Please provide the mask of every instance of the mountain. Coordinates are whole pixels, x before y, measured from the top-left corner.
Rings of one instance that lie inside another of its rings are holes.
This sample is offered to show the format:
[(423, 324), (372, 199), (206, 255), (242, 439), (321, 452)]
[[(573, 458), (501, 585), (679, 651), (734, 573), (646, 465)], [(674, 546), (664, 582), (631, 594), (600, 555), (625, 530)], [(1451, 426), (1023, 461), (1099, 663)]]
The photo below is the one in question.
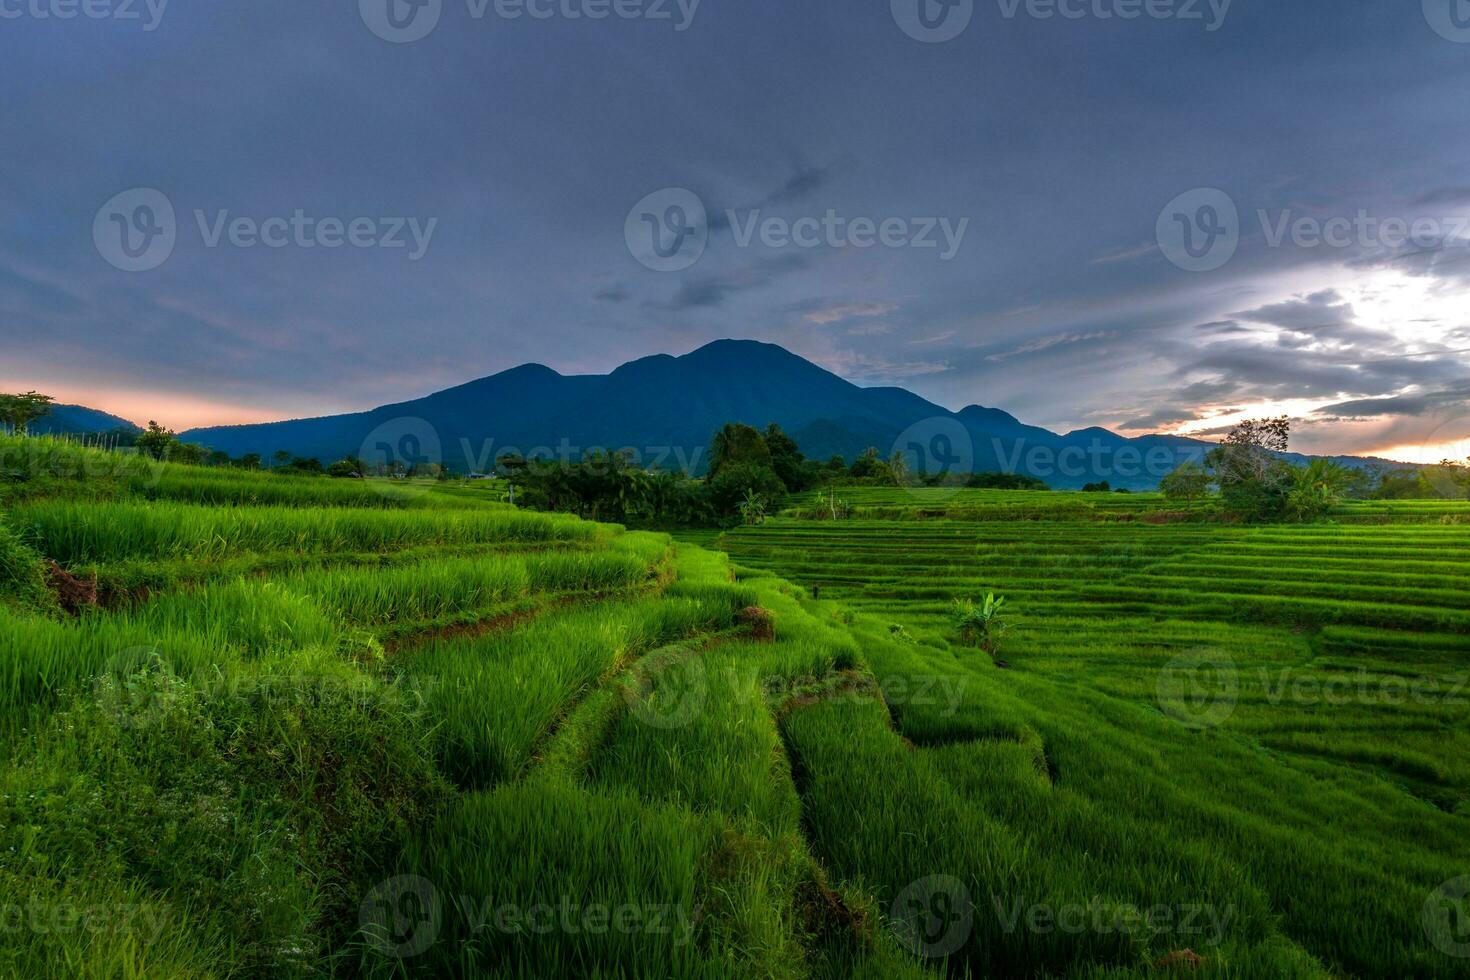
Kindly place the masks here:
[(132, 433), (141, 432), (141, 428), (132, 422), (111, 414), (82, 406), (57, 404), (51, 406), (48, 414), (30, 424), (27, 430), (36, 435), (111, 433), (119, 430)]
[(529, 364), (418, 399), (349, 415), (188, 431), (181, 438), (238, 456), (255, 452), (268, 459), (279, 450), (328, 462), (352, 453), (367, 459), (390, 447), (404, 457), (437, 459), (456, 472), (484, 471), (504, 452), (574, 457), (592, 448), (634, 448), (643, 463), (701, 471), (710, 437), (724, 422), (779, 423), (813, 459), (840, 454), (851, 460), (873, 445), (887, 457), (895, 448), (912, 454), (910, 461), (937, 460), (953, 469), (1016, 472), (1037, 476), (1059, 489), (1107, 479), (1114, 487), (1149, 489), (1183, 460), (1201, 458), (1210, 443), (1168, 436), (1122, 437), (1101, 428), (1061, 434), (1026, 424), (998, 409), (973, 405), (954, 413), (901, 388), (861, 388), (776, 345), (723, 339), (683, 356), (656, 355), (632, 361), (603, 376), (565, 376), (543, 365)]

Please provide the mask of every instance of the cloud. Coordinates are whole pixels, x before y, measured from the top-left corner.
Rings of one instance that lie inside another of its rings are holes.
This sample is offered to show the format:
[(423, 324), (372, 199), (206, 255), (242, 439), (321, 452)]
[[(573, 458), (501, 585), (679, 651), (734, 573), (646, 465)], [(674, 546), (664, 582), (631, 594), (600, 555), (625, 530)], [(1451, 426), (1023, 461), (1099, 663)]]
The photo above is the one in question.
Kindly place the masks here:
[(730, 227), (729, 211), (754, 211), (777, 205), (800, 201), (811, 197), (829, 186), (834, 176), (846, 161), (844, 158), (822, 168), (798, 164), (793, 173), (780, 185), (756, 203), (745, 207), (731, 208), (718, 207), (710, 209), (707, 216), (707, 227), (711, 233), (725, 230)]
[(1390, 416), (1421, 416), (1446, 409), (1463, 408), (1470, 409), (1470, 382), (1463, 386), (1424, 393), (1398, 395), (1384, 398), (1356, 399), (1325, 406), (1317, 410), (1315, 414), (1339, 418), (1363, 419)]
[(1058, 334), (1032, 341), (1009, 350), (987, 356), (985, 360), (991, 362), (1001, 362), (1012, 358), (1036, 353), (1060, 346), (1073, 344), (1112, 336), (1112, 331), (1097, 331), (1099, 332)]
[(1417, 205), (1470, 204), (1470, 186), (1451, 186), (1437, 189), (1429, 192), (1421, 196), (1413, 202)]
[(1123, 248), (1103, 254), (1089, 260), (1089, 265), (1102, 265), (1128, 261), (1148, 255), (1160, 250), (1158, 242), (1146, 242), (1135, 246)]
[(815, 309), (811, 309), (804, 313), (804, 319), (809, 322), (821, 326), (831, 325), (853, 319), (863, 319), (887, 316), (897, 310), (897, 306), (890, 303), (869, 302), (865, 303), (836, 303), (823, 305)]
[(594, 294), (594, 299), (603, 302), (622, 303), (630, 299), (630, 294), (627, 289), (620, 285), (616, 286), (605, 287)]
[(1237, 319), (1276, 327), (1286, 332), (1277, 338), (1278, 346), (1290, 348), (1301, 348), (1317, 345), (1329, 345), (1348, 348), (1392, 344), (1396, 339), (1391, 332), (1362, 326), (1357, 322), (1355, 308), (1336, 289), (1328, 289), (1285, 301), (1231, 314)]
[(785, 276), (807, 268), (810, 261), (803, 255), (792, 254), (758, 261), (724, 276), (707, 276), (685, 281), (666, 308), (674, 311), (722, 307), (730, 297), (740, 293), (768, 286)]
[(1170, 408), (1163, 408), (1149, 413), (1143, 416), (1121, 424), (1120, 428), (1127, 431), (1153, 431), (1166, 426), (1198, 420), (1199, 416), (1194, 412), (1186, 409)]

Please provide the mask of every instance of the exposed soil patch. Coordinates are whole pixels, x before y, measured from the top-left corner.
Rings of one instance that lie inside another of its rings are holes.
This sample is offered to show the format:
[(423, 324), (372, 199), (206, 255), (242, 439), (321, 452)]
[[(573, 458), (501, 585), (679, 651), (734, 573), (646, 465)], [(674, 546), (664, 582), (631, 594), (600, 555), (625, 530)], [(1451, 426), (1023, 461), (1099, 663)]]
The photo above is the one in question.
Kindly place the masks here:
[(73, 575), (54, 562), (50, 560), (46, 573), (47, 586), (55, 593), (62, 608), (71, 615), (79, 615), (83, 609), (99, 607), (98, 588), (96, 580), (84, 580)]

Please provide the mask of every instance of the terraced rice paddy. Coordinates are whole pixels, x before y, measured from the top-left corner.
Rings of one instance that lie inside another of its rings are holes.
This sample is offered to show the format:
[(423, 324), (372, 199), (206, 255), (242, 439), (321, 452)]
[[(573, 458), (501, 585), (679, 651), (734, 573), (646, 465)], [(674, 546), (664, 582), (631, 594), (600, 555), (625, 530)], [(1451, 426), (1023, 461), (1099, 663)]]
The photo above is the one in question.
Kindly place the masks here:
[[(887, 899), (926, 874), (971, 896), (975, 917), (959, 953), (978, 971), (1006, 975), (1124, 962), (1126, 946), (1163, 957), (1181, 948), (1263, 975), (1466, 976), (1463, 908), (1441, 910), (1438, 888), (1470, 872), (1470, 684), (1470, 534), (1465, 503), (1353, 508), (1345, 515), (1373, 521), (1306, 527), (1245, 528), (1146, 516), (1145, 495), (986, 494), (903, 501), (894, 490), (858, 495), (859, 511), (891, 519), (805, 520), (788, 517), (728, 534), (718, 543), (738, 561), (779, 574), (910, 639), (902, 655), (874, 646), (873, 670), (895, 682), (887, 715), (876, 706), (822, 705), (795, 722), (793, 745), (826, 760), (809, 768), (853, 771), (805, 795), (819, 858)], [(1010, 928), (1004, 910), (1018, 894), (1048, 911), (1085, 908), (1098, 895), (1107, 909), (1234, 910), (1233, 925), (1214, 934), (1164, 928), (1157, 939)], [(952, 598), (1005, 594), (1015, 629), (1004, 638), (1002, 670), (983, 654), (956, 646), (946, 615)], [(881, 781), (909, 786), (897, 795), (925, 800), (871, 833), (852, 833), (845, 814), (861, 811)], [(948, 679), (962, 697), (904, 700), (903, 686), (920, 673)], [(975, 830), (951, 851), (939, 845), (958, 822)], [(911, 854), (883, 839), (905, 833), (926, 844)], [(890, 716), (914, 749), (905, 753), (884, 733)], [(812, 515), (805, 500), (787, 513)]]
[[(52, 470), (6, 484), (0, 528), (0, 977), (639, 977), (1206, 976), (1215, 977), (1466, 976), (1452, 895), (1437, 890), (1470, 871), (1464, 695), (1449, 688), (1466, 669), (1466, 529), (1437, 521), (1253, 530), (1149, 518), (1137, 500), (975, 496), (929, 520), (889, 498), (896, 519), (778, 520), (713, 540), (737, 558), (649, 533), (512, 510), (478, 490), (289, 480), (277, 489), (257, 475), (170, 467), (168, 493), (52, 449)], [(1017, 625), (1003, 651), (1009, 670), (955, 641), (944, 618), (949, 597), (989, 589), (1011, 597)], [(79, 584), (96, 586), (96, 602), (58, 603)], [(45, 583), (37, 552), (71, 573)]]

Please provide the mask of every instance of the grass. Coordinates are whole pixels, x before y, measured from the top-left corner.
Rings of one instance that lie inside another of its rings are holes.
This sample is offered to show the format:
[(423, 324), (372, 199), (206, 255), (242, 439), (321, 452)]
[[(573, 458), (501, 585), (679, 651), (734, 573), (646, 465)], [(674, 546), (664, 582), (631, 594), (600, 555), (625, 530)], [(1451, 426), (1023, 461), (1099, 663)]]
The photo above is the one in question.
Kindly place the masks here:
[[(763, 526), (680, 539), (509, 509), (491, 488), (321, 480), (149, 464), (43, 440), (0, 440), (0, 719), (0, 977), (682, 977), (1165, 976), (1183, 964), (1205, 977), (1467, 976), (1423, 924), (1439, 887), (1470, 870), (1470, 691), (1453, 686), (1470, 670), (1470, 550), (1460, 506), (1357, 506), (1323, 527), (1239, 528), (1160, 510), (1150, 495), (853, 492), (853, 519), (833, 522), (803, 499)], [(1005, 595), (1004, 668), (954, 635), (951, 601)], [(47, 581), (47, 560), (98, 586), (99, 606), (64, 613)]]

